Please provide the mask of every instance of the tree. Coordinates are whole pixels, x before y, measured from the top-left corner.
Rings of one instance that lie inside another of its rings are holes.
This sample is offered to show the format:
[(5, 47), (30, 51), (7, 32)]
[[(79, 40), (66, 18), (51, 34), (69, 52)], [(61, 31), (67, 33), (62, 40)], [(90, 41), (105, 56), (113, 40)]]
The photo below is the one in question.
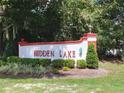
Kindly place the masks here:
[(3, 44), (4, 32), (3, 28), (4, 22), (5, 7), (3, 5), (2, 1), (0, 1), (0, 58), (2, 56), (3, 48)]
[(95, 49), (93, 44), (90, 44), (88, 48), (87, 57), (86, 56), (87, 67), (90, 68), (97, 69), (98, 67), (98, 58), (97, 53)]
[[(40, 29), (41, 27), (42, 26), (44, 22), (42, 22), (44, 18), (43, 17), (43, 12), (45, 11), (49, 1), (45, 0), (2, 0), (1, 2), (0, 0), (0, 5), (1, 5), (6, 7), (5, 14), (2, 18), (2, 22), (1, 22), (4, 27), (5, 25), (6, 31), (5, 33), (5, 29), (3, 34), (3, 30), (5, 28), (1, 27), (0, 34), (0, 50), (3, 50), (1, 51), (0, 52), (2, 57), (4, 50), (8, 50), (8, 49), (5, 49), (8, 47), (9, 49), (10, 50), (13, 50), (9, 48), (12, 46), (10, 45), (12, 44), (16, 45), (15, 48), (17, 45), (17, 42), (19, 42), (21, 38), (25, 38), (27, 41), (32, 42), (30, 41), (35, 41), (35, 37), (37, 40), (38, 36), (34, 34), (32, 34), (32, 33), (37, 31), (39, 27)], [(6, 36), (4, 34), (8, 34), (9, 38), (4, 37), (2, 36)], [(3, 46), (4, 48), (2, 48), (2, 46), (3, 44), (5, 46)], [(16, 51), (18, 50), (14, 50), (12, 51)], [(9, 26), (10, 24), (11, 26), (11, 27)], [(5, 43), (2, 42), (5, 41)], [(9, 41), (10, 43), (10, 44), (8, 43)], [(41, 25), (39, 25), (40, 23)], [(30, 38), (31, 37), (33, 38)]]
[[(9, 50), (12, 45), (17, 47), (17, 43), (22, 39), (20, 38), (25, 38), (25, 40), (29, 42), (46, 41), (56, 41), (71, 40), (75, 40), (80, 39), (78, 38), (84, 35), (82, 34), (89, 32), (93, 32), (98, 34), (98, 54), (99, 54), (101, 58), (112, 51), (116, 50), (118, 52), (116, 56), (120, 57), (121, 58), (124, 53), (124, 40), (123, 35), (124, 37), (124, 30), (123, 32), (124, 26), (124, 18), (123, 14), (124, 10), (124, 4), (123, 6), (124, 1), (120, 0), (1, 0), (0, 2), (0, 6), (6, 6), (4, 13), (5, 15), (1, 17), (0, 34), (0, 54), (3, 55), (3, 52)], [(4, 36), (8, 36), (10, 38), (8, 38)], [(17, 51), (17, 49), (13, 51)], [(15, 53), (11, 53), (12, 55)]]
[(83, 10), (87, 8), (85, 7), (88, 7), (88, 3), (86, 1), (82, 0), (61, 0), (60, 7), (59, 9), (61, 10), (57, 11), (61, 14), (61, 19), (59, 32), (57, 32), (55, 36), (55, 40), (59, 41), (68, 40), (73, 40), (71, 39), (75, 40), (79, 39), (79, 37), (83, 36), (84, 33), (89, 31), (88, 30), (87, 22), (82, 14)]
[(97, 24), (99, 28), (99, 33), (98, 31), (99, 39), (99, 43), (98, 41), (99, 47), (98, 49), (99, 53), (99, 54), (104, 55), (109, 54), (106, 52), (112, 51), (114, 52), (116, 49), (116, 53), (111, 53), (111, 55), (117, 56), (117, 57), (121, 59), (123, 55), (124, 51), (123, 46), (124, 48), (124, 37), (123, 39), (124, 33), (124, 29), (123, 31), (124, 27), (123, 25), (124, 23), (124, 18), (123, 14), (124, 10), (124, 4), (123, 6), (124, 1), (120, 0), (108, 0), (102, 1), (104, 0), (98, 0), (100, 1), (99, 5), (102, 7), (104, 7), (104, 9), (101, 14), (101, 17), (97, 20)]

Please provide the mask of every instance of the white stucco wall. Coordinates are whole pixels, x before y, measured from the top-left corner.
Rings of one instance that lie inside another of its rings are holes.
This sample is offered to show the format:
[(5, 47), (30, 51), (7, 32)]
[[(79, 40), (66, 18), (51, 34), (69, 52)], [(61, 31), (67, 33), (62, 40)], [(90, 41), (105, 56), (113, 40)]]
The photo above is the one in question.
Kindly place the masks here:
[[(44, 44), (40, 45), (27, 45), (21, 46), (19, 43), (19, 57), (22, 58), (47, 58), (52, 60), (57, 59), (75, 59), (73, 60), (84, 59), (85, 61), (88, 47), (88, 41), (96, 41), (96, 37), (87, 37), (87, 39), (86, 40), (82, 40), (82, 42), (78, 43), (73, 43), (63, 44), (65, 43), (61, 44), (48, 44), (42, 45)], [(34, 54), (38, 52), (35, 51), (40, 51), (40, 55), (36, 55)], [(42, 54), (44, 50), (44, 57), (41, 53), (42, 51)], [(52, 50), (53, 55), (50, 55), (50, 54)], [(48, 50), (49, 52), (49, 53), (47, 52)], [(46, 53), (48, 54), (45, 54)]]
[[(87, 42), (86, 40), (81, 43), (77, 44), (62, 44), (46, 45), (40, 45), (24, 46), (19, 46), (19, 57), (22, 58), (49, 58), (53, 60), (56, 59), (77, 59), (75, 60), (80, 59), (85, 59), (86, 57), (87, 50), (88, 46), (87, 47)], [(37, 51), (35, 50), (48, 51), (46, 50), (53, 51), (54, 51), (54, 57), (50, 57), (46, 56), (45, 57), (41, 56), (34, 56), (34, 51)], [(73, 55), (73, 51), (75, 51), (75, 58)], [(65, 51), (66, 53), (67, 56), (66, 57), (65, 55)], [(68, 56), (69, 55), (69, 51), (71, 56)], [(82, 54), (82, 55), (80, 54), (81, 52)]]

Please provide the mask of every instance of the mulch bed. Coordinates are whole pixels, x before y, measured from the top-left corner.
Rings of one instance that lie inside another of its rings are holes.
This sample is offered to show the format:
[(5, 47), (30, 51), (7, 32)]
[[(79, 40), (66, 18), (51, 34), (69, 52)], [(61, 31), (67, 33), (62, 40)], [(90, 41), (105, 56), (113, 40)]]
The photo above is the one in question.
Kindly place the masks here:
[(14, 75), (10, 73), (0, 73), (0, 78), (93, 78), (105, 76), (108, 74), (108, 70), (102, 69), (72, 69), (68, 71), (65, 71), (61, 70), (60, 69), (59, 74), (48, 73), (42, 74), (21, 74), (23, 73), (15, 75)]
[(65, 71), (61, 70), (60, 73), (64, 75), (66, 76), (64, 77), (77, 78), (92, 78), (104, 76), (108, 74), (108, 71), (104, 69), (72, 69), (68, 71)]

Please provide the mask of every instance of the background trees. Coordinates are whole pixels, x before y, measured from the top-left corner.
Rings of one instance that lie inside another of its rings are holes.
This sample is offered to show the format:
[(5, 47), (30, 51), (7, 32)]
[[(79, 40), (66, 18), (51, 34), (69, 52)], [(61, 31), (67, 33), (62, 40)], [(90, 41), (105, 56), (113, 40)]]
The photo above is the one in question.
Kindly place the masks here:
[[(124, 43), (124, 37), (123, 39), (124, 33), (123, 27), (124, 21), (124, 13), (123, 15), (124, 9), (124, 1), (120, 0), (108, 0), (102, 1), (104, 0), (99, 0), (99, 4), (97, 4), (104, 8), (103, 12), (102, 10), (101, 18), (97, 19), (100, 20), (96, 23), (99, 23), (99, 27), (100, 29), (98, 33), (99, 37), (99, 54), (103, 55), (104, 57), (107, 54), (112, 55), (112, 53), (116, 55), (113, 56), (116, 56), (121, 59), (123, 55), (124, 51), (123, 53)], [(108, 53), (107, 53), (108, 51), (112, 51)]]
[(25, 40), (29, 42), (42, 41), (55, 41), (72, 40), (76, 40), (80, 38), (84, 33), (89, 32), (93, 32), (98, 34), (98, 52), (100, 57), (102, 58), (106, 56), (106, 55), (115, 54), (114, 56), (120, 57), (121, 59), (124, 52), (124, 37), (123, 39), (124, 33), (123, 27), (124, 21), (124, 13), (123, 15), (124, 9), (124, 1), (122, 0), (1, 0), (0, 2), (0, 6), (4, 6), (4, 16), (1, 16), (0, 21), (1, 19), (0, 36), (0, 52), (1, 56), (5, 56), (6, 57), (12, 55), (17, 55), (17, 42), (19, 42), (21, 38), (25, 38)]

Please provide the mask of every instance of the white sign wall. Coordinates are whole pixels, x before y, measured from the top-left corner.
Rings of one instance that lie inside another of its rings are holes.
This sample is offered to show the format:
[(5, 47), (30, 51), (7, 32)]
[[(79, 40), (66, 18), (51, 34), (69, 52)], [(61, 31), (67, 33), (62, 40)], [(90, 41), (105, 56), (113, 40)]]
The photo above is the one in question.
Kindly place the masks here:
[(85, 34), (80, 40), (75, 41), (71, 41), (57, 42), (38, 42), (30, 43), (23, 41), (19, 42), (19, 57), (22, 58), (47, 58), (52, 60), (57, 59), (75, 59), (73, 60), (84, 59), (85, 61), (86, 57), (88, 46), (90, 43), (94, 43), (96, 47), (96, 34), (91, 33), (87, 33), (89, 34)]

